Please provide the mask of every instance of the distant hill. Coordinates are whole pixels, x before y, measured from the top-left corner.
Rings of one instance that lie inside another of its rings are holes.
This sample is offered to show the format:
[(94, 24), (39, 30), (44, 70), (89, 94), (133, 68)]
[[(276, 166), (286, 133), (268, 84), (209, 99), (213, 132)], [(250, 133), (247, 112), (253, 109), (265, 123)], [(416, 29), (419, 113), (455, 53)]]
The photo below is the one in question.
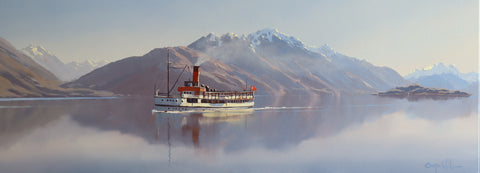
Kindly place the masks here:
[[(273, 95), (296, 94), (307, 94), (330, 95), (370, 93), (391, 88), (409, 83), (391, 68), (375, 66), (363, 60), (359, 60), (336, 52), (326, 45), (319, 48), (307, 46), (295, 38), (271, 29), (266, 29), (247, 35), (239, 36), (231, 33), (220, 36), (210, 34), (197, 40), (186, 47), (161, 48), (153, 50), (142, 56), (126, 58), (109, 64), (95, 70), (81, 77), (77, 80), (61, 85), (65, 87), (77, 87), (111, 91), (115, 93), (129, 95), (153, 95), (154, 85), (162, 92), (166, 91), (166, 68), (167, 50), (170, 50), (170, 55), (173, 65), (179, 68), (189, 65), (200, 65), (202, 71), (200, 77), (201, 82), (219, 90), (243, 90), (247, 82), (256, 86), (259, 93)], [(171, 76), (172, 86), (181, 70), (174, 70)], [(182, 85), (183, 81), (191, 78), (191, 73), (185, 73), (177, 85)]]
[(455, 90), (464, 89), (470, 86), (472, 84), (465, 80), (453, 74), (433, 74), (435, 75), (423, 76), (413, 80), (426, 87), (430, 87), (443, 88)]
[(50, 97), (73, 96), (77, 96), (96, 95), (96, 92), (88, 89), (65, 89), (58, 87), (60, 80), (54, 75), (29, 57), (18, 51), (6, 40), (0, 37), (0, 97)]
[[(200, 52), (184, 47), (174, 47), (172, 48), (159, 48), (151, 51), (143, 56), (126, 58), (106, 65), (87, 74), (74, 81), (61, 85), (67, 88), (73, 87), (76, 88), (88, 88), (98, 90), (107, 90), (118, 94), (129, 95), (153, 95), (155, 85), (160, 92), (166, 93), (167, 89), (167, 59), (168, 51), (170, 51), (170, 55), (172, 67), (178, 68), (171, 70), (171, 87), (186, 65), (192, 66), (200, 57), (208, 59), (210, 61), (201, 66), (200, 82), (209, 85), (213, 88), (221, 90), (242, 90), (244, 87), (244, 82), (245, 78), (240, 78), (236, 76), (239, 74), (249, 75), (245, 72), (239, 72), (231, 67)], [(191, 79), (191, 72), (185, 72), (179, 80), (176, 86), (183, 85), (183, 81)], [(176, 91), (176, 88), (173, 88), (173, 95)]]
[(95, 62), (91, 60), (88, 60), (81, 63), (76, 62), (72, 62), (65, 64), (55, 55), (42, 46), (40, 45), (30, 45), (20, 50), (25, 54), (29, 56), (39, 64), (50, 71), (62, 81), (70, 81), (76, 79), (85, 74), (91, 71), (108, 63), (108, 61), (103, 61)]
[(446, 65), (442, 63), (438, 63), (422, 69), (417, 69), (413, 72), (405, 76), (406, 79), (419, 84), (423, 86), (428, 87), (444, 88), (454, 90), (463, 90), (472, 87), (478, 82), (479, 78), (478, 73), (474, 72), (466, 73), (462, 73), (453, 65)]
[(68, 72), (71, 75), (63, 79), (63, 81), (71, 81), (77, 79), (82, 76), (92, 71), (97, 68), (101, 67), (111, 62), (108, 61), (106, 60), (95, 61), (91, 60), (86, 60), (82, 62), (70, 62), (65, 64), (65, 67), (70, 70), (66, 72)]

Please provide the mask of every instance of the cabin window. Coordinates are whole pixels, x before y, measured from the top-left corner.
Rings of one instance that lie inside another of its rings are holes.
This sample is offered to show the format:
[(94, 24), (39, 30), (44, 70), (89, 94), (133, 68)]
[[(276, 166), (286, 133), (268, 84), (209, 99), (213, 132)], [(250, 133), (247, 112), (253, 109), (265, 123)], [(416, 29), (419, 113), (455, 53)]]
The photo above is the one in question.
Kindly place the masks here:
[(187, 103), (198, 103), (198, 99), (194, 98), (187, 98)]

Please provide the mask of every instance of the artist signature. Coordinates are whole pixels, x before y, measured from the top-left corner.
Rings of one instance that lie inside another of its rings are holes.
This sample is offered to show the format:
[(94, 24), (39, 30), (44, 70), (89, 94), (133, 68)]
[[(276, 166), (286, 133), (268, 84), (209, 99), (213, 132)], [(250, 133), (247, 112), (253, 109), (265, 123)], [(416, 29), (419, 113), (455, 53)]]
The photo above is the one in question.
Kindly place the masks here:
[(450, 170), (457, 169), (462, 167), (464, 167), (457, 164), (452, 160), (448, 159), (445, 159), (438, 163), (432, 163), (428, 162), (425, 164), (425, 168), (433, 168), (435, 172), (436, 173), (438, 169), (445, 169)]

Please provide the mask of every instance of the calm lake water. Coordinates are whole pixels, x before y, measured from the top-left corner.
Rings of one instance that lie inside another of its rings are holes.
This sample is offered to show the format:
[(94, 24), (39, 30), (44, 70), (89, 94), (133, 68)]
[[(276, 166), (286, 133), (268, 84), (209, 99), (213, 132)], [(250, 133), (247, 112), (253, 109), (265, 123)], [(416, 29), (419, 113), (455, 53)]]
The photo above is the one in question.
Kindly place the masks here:
[(277, 97), (257, 96), (255, 108), (248, 110), (206, 113), (184, 113), (178, 114), (152, 113), (152, 98), (93, 98), (71, 99), (0, 99), (0, 173), (17, 172), (211, 172), (396, 172), (429, 172), (433, 173), (478, 172), (478, 106), (477, 97), (446, 100), (418, 100), (414, 101), (370, 96), (335, 98), (322, 98), (301, 96)]

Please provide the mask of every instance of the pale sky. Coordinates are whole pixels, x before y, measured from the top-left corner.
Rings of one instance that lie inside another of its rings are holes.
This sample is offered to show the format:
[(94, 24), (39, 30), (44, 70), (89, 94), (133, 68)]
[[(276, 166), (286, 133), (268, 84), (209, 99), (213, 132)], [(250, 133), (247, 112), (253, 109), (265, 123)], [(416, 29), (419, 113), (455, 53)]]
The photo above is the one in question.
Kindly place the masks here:
[(16, 48), (21, 49), (31, 43), (42, 45), (55, 54), (64, 62), (81, 61), (88, 59), (113, 61), (132, 56), (141, 56), (156, 48), (171, 46), (185, 46), (211, 32), (222, 34), (229, 32), (239, 34), (248, 34), (266, 28), (276, 28), (281, 32), (296, 37), (310, 45), (328, 44), (338, 52), (367, 61), (375, 65), (391, 67), (404, 76), (416, 68), (421, 68), (439, 62), (456, 65), (463, 72), (478, 71), (478, 25), (478, 0), (320, 0), (298, 1), (274, 0), (269, 1), (249, 0), (210, 0), (206, 1), (184, 0), (175, 1), (89, 0), (78, 1), (62, 0), (0, 0), (0, 36), (11, 42)]

